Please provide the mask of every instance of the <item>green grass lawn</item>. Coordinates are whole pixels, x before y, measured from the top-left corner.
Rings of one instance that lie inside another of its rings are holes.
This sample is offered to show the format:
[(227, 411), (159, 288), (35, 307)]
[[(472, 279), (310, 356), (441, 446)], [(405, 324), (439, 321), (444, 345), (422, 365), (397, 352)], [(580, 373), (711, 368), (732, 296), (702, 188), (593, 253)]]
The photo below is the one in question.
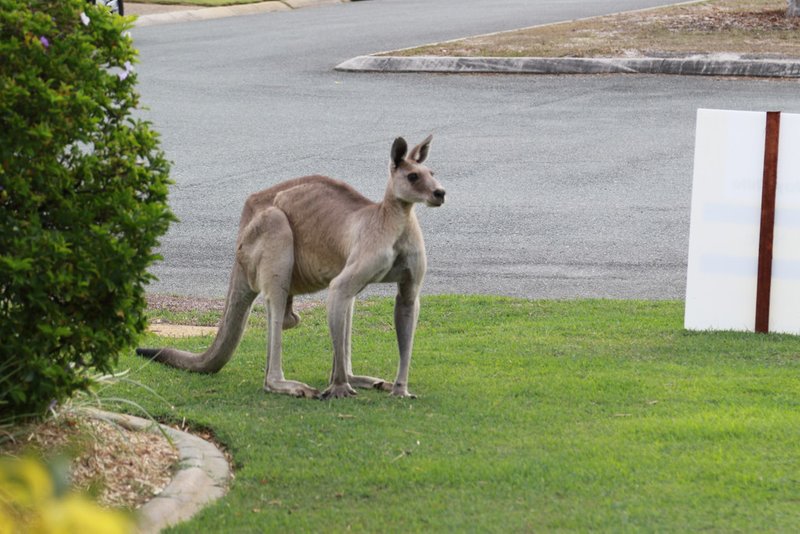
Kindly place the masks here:
[[(582, 301), (528, 301), (486, 297), (431, 297), (423, 299), (410, 382), (417, 400), (399, 400), (377, 391), (362, 391), (357, 398), (322, 402), (267, 394), (262, 391), (265, 339), (262, 318), (253, 319), (236, 356), (217, 376), (196, 375), (150, 363), (134, 375), (176, 405), (173, 411), (141, 390), (124, 388), (123, 396), (142, 402), (151, 413), (211, 427), (234, 457), (238, 469), (229, 494), (174, 532), (297, 532), (306, 531), (409, 532), (646, 531), (795, 532), (800, 522), (800, 337), (730, 333), (690, 333), (682, 330), (682, 302)], [(389, 299), (357, 303), (353, 339), (355, 372), (393, 378), (397, 361)], [(285, 334), (285, 375), (322, 389), (326, 384), (331, 358), (323, 308), (306, 312), (301, 326)], [(194, 338), (170, 343), (192, 350), (204, 349), (209, 339)], [(119, 367), (138, 369), (142, 360), (124, 356)], [(161, 345), (166, 341), (149, 336), (145, 345)]]

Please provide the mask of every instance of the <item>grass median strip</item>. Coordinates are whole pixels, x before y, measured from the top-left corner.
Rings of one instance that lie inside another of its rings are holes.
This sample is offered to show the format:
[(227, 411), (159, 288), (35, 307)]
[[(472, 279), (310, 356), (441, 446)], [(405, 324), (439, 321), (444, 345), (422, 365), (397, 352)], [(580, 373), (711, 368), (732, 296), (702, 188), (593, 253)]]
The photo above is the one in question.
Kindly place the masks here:
[(131, 3), (170, 5), (182, 5), (202, 7), (206, 7), (225, 6), (246, 4), (259, 3), (266, 1), (274, 1), (278, 2), (281, 0), (137, 0)]
[(467, 38), (388, 53), (394, 55), (472, 56), (487, 57), (646, 57), (683, 56), (697, 54), (725, 53), (776, 59), (785, 58), (800, 58), (800, 17), (785, 18), (786, 0), (712, 0), (662, 8), (625, 13)]
[[(250, 326), (235, 358), (218, 375), (196, 375), (150, 363), (135, 374), (176, 406), (174, 413), (135, 387), (121, 394), (144, 404), (150, 412), (211, 427), (239, 466), (230, 494), (175, 532), (304, 530), (405, 531), (645, 530), (792, 531), (800, 519), (800, 337), (733, 333), (690, 333), (682, 330), (682, 302), (594, 301), (529, 301), (490, 297), (425, 297), (412, 365), (411, 390), (421, 396), (415, 401), (394, 399), (381, 392), (363, 391), (356, 398), (329, 402), (307, 401), (262, 392), (265, 339), (262, 320)], [(392, 378), (397, 363), (390, 299), (357, 303), (353, 337), (354, 366), (357, 372)], [(308, 309), (299, 328), (285, 332), (285, 369), (287, 376), (323, 389), (330, 369), (330, 352), (324, 308)], [(170, 339), (148, 338), (147, 345), (169, 343), (190, 350), (204, 350), (209, 338)], [(119, 365), (138, 369), (142, 360), (124, 356)]]

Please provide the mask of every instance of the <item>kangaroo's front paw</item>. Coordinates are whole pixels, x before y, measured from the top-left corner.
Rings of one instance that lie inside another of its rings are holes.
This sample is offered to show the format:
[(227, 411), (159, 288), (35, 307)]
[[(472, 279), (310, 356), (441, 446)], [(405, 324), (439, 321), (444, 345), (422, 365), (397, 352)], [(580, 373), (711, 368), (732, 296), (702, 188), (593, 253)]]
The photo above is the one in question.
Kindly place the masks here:
[(408, 398), (415, 399), (418, 397), (408, 391), (407, 386), (395, 384), (392, 388), (391, 393), (392, 396), (403, 398)]
[(292, 311), (287, 311), (284, 317), (282, 325), (282, 330), (287, 330), (295, 327), (301, 322), (301, 318), (296, 312)]
[(342, 398), (356, 396), (357, 394), (356, 390), (351, 387), (349, 383), (340, 384), (339, 385), (331, 384), (327, 389), (322, 392), (321, 397), (324, 400), (336, 398)]
[(381, 381), (376, 383), (371, 386), (375, 389), (383, 391), (391, 392), (393, 388), (391, 382), (383, 381)]
[(295, 397), (301, 398), (305, 398), (316, 399), (320, 398), (321, 393), (317, 389), (309, 387), (304, 387), (297, 390), (293, 393)]
[(392, 384), (382, 379), (368, 376), (348, 375), (347, 379), (349, 384), (353, 387), (358, 388), (377, 389), (391, 392)]

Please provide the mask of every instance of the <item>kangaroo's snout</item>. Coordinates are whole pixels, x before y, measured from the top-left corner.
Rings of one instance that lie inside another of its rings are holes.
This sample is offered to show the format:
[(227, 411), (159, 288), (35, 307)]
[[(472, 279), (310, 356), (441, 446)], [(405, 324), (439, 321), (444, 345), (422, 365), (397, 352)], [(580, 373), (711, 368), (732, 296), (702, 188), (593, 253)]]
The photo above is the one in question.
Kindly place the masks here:
[(434, 201), (429, 204), (432, 206), (441, 206), (445, 201), (445, 194), (446, 194), (445, 190), (441, 188), (436, 188), (433, 192)]

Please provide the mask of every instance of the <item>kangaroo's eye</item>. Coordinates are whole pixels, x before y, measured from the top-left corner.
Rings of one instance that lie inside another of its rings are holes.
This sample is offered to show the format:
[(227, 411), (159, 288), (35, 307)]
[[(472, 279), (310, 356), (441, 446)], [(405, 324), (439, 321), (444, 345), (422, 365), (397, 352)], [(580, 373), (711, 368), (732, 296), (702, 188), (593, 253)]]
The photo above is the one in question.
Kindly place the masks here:
[(411, 173), (407, 175), (407, 179), (411, 182), (415, 182), (419, 179), (419, 175), (416, 173)]

